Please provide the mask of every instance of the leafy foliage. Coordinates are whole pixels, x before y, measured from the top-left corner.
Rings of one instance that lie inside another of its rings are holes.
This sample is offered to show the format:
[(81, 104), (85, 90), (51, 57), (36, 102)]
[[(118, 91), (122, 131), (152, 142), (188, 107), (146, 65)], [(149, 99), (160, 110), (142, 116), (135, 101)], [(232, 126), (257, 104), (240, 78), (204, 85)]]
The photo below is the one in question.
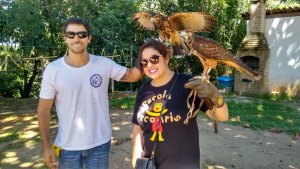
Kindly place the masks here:
[[(149, 11), (160, 12), (167, 15), (175, 12), (188, 11), (201, 11), (210, 13), (218, 19), (218, 26), (214, 31), (200, 34), (220, 42), (226, 48), (235, 53), (246, 32), (245, 23), (240, 14), (248, 9), (249, 5), (242, 0), (153, 0), (117, 0), (113, 1), (109, 0), (94, 0), (84, 1), (70, 0), (66, 1), (56, 0), (33, 0), (29, 1), (19, 0), (0, 0), (0, 69), (10, 72), (0, 77), (4, 83), (0, 83), (0, 88), (5, 89), (13, 84), (13, 94), (8, 94), (0, 93), (0, 95), (19, 97), (30, 97), (35, 96), (39, 88), (38, 84), (41, 78), (42, 69), (45, 64), (39, 57), (55, 57), (64, 55), (66, 52), (66, 48), (61, 31), (62, 24), (67, 18), (75, 16), (83, 18), (91, 23), (93, 39), (89, 47), (89, 52), (96, 54), (100, 54), (101, 48), (110, 51), (124, 49), (129, 53), (129, 49), (132, 44), (133, 50), (133, 56), (137, 56), (138, 48), (145, 40), (158, 38), (157, 32), (138, 29), (131, 20), (132, 14), (138, 11)], [(196, 57), (188, 57), (185, 59), (172, 59), (172, 65), (175, 71), (199, 75), (202, 71), (202, 67)], [(226, 69), (222, 66), (218, 66), (217, 71), (211, 71), (211, 77), (213, 78), (219, 75), (226, 74)], [(17, 63), (4, 63), (7, 57), (12, 58)], [(300, 2), (297, 0), (285, 0), (291, 4)], [(129, 54), (126, 54), (125, 63), (129, 60)], [(123, 84), (120, 84), (120, 88), (124, 88)], [(123, 64), (129, 66), (128, 62)]]
[(18, 77), (18, 74), (14, 72), (10, 73), (0, 72), (0, 95), (6, 97), (18, 97), (18, 87), (21, 86), (21, 81)]
[[(131, 0), (108, 1), (101, 1), (95, 0), (82, 2), (73, 0), (69, 1), (49, 0), (35, 0), (29, 1), (16, 0), (12, 1), (7, 1), (5, 8), (1, 6), (0, 21), (0, 44), (2, 48), (13, 48), (13, 52), (1, 54), (0, 63), (2, 63), (5, 57), (9, 56), (17, 62), (19, 66), (17, 68), (20, 73), (14, 75), (12, 79), (20, 79), (23, 81), (21, 87), (18, 86), (21, 97), (31, 97), (30, 92), (34, 87), (35, 81), (40, 80), (43, 64), (39, 58), (42, 57), (62, 56), (66, 52), (66, 48), (61, 31), (62, 23), (68, 18), (74, 16), (80, 17), (85, 19), (91, 23), (93, 30), (93, 39), (90, 50), (104, 48), (108, 50), (112, 50), (116, 48), (129, 48), (133, 41), (141, 41), (142, 34), (136, 34), (132, 23), (130, 17), (136, 10), (135, 6)], [(7, 64), (7, 71), (11, 71), (14, 69), (12, 64)], [(6, 75), (11, 77), (11, 74)], [(5, 88), (4, 84), (2, 87)]]
[(300, 0), (269, 0), (266, 2), (267, 8), (268, 9), (278, 9), (292, 7), (300, 7)]

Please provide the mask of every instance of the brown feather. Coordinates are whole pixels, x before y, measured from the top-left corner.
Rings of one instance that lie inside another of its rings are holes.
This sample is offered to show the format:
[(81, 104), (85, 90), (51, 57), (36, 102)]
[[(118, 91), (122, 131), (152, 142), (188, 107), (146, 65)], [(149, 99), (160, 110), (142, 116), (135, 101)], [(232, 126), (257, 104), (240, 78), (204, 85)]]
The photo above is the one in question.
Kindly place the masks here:
[(155, 28), (154, 24), (153, 23), (152, 21), (151, 23), (151, 18), (153, 14), (154, 13), (148, 12), (138, 12), (140, 13), (136, 13), (132, 16), (132, 20), (136, 22), (140, 28), (151, 30), (154, 30)]
[(207, 13), (201, 12), (186, 12), (176, 13), (166, 17), (159, 13), (144, 12), (140, 12), (133, 15), (132, 18), (133, 21), (137, 22), (140, 28), (152, 30), (156, 29), (159, 33), (160, 38), (165, 42), (168, 40), (172, 45), (180, 45), (180, 37), (178, 31), (183, 30), (188, 30), (194, 32), (198, 32), (202, 31), (202, 32), (211, 30), (216, 27), (216, 22), (215, 18)]
[(171, 24), (176, 31), (187, 30), (195, 32), (203, 32), (210, 31), (215, 28), (216, 24), (216, 21), (214, 17), (207, 13), (201, 12), (182, 12), (180, 13), (176, 13), (171, 15), (167, 17), (168, 22)]
[[(197, 56), (202, 58), (202, 62), (209, 62), (207, 63), (202, 63), (204, 66), (204, 70), (215, 69), (216, 65), (220, 62), (233, 67), (240, 72), (246, 74), (252, 78), (256, 80), (258, 80), (261, 78), (258, 74), (258, 73), (253, 70), (238, 58), (233, 55), (232, 53), (217, 42), (211, 39), (195, 35), (194, 38), (193, 45), (192, 45), (194, 50), (193, 54)], [(205, 66), (212, 66), (209, 68), (205, 68)], [(207, 73), (208, 74), (210, 72), (205, 72), (205, 74)]]

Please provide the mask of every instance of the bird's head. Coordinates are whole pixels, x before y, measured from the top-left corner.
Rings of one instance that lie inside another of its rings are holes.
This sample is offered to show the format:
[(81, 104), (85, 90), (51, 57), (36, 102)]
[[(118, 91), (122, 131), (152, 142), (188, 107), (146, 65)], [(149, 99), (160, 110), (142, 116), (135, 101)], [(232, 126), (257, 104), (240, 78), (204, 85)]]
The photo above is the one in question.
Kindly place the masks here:
[(151, 16), (151, 22), (155, 24), (155, 23), (159, 23), (160, 21), (164, 20), (164, 16), (162, 14), (158, 13), (152, 13)]
[(183, 39), (187, 40), (193, 36), (193, 32), (187, 30), (183, 30), (179, 32), (180, 37), (185, 38)]
[(189, 55), (191, 54), (191, 52), (192, 46), (191, 48), (193, 41), (194, 33), (190, 31), (186, 30), (183, 30), (179, 32), (180, 40), (180, 45), (184, 52), (182, 53), (185, 53)]
[(180, 36), (181, 43), (189, 44), (193, 43), (193, 41), (194, 33), (190, 31), (186, 30), (183, 30), (179, 32), (179, 36)]

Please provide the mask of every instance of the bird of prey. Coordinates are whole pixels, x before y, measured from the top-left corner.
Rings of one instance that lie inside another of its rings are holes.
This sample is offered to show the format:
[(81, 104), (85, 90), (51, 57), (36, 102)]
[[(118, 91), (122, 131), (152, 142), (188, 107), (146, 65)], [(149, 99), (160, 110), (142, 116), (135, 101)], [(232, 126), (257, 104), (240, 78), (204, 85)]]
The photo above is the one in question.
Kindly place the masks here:
[(172, 45), (180, 45), (181, 42), (179, 32), (183, 30), (188, 30), (194, 32), (206, 32), (214, 29), (216, 25), (216, 21), (214, 17), (207, 13), (201, 12), (181, 12), (172, 14), (168, 16), (164, 16), (160, 13), (146, 12), (135, 13), (132, 17), (132, 20), (136, 22), (141, 28), (151, 30), (157, 30), (161, 39), (164, 43), (168, 43)]
[(171, 52), (175, 54), (193, 54), (199, 58), (203, 66), (203, 72), (202, 74), (209, 83), (209, 73), (211, 69), (215, 69), (218, 63), (222, 63), (231, 66), (235, 68), (242, 73), (249, 75), (253, 79), (257, 80), (261, 79), (259, 75), (244, 63), (236, 57), (219, 43), (211, 39), (196, 35), (195, 32), (205, 32), (214, 29), (216, 25), (216, 21), (214, 17), (207, 13), (201, 12), (181, 12), (172, 14), (168, 16), (164, 16), (160, 13), (144, 12), (135, 13), (132, 17), (133, 21), (137, 22), (140, 28), (151, 30), (157, 30), (161, 39), (165, 43), (170, 44), (172, 48)]
[(192, 32), (188, 31), (181, 31), (180, 33), (181, 45), (183, 51), (188, 54), (193, 54), (198, 57), (201, 62), (203, 66), (203, 71), (202, 75), (208, 79), (210, 78), (209, 73), (211, 69), (215, 69), (218, 63), (221, 63), (230, 66), (234, 68), (240, 72), (247, 75), (253, 79), (258, 80), (262, 77), (261, 76), (238, 58), (233, 55), (230, 51), (225, 48), (219, 43), (209, 38), (207, 38), (197, 35)]

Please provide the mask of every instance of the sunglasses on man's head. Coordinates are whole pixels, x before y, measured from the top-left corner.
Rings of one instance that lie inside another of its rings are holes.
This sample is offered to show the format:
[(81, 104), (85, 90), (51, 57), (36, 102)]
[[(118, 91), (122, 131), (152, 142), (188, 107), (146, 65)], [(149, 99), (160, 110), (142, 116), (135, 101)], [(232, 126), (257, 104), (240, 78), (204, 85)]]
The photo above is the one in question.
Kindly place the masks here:
[(158, 64), (159, 62), (159, 57), (161, 56), (157, 55), (153, 55), (148, 59), (142, 59), (140, 62), (140, 64), (142, 68), (146, 68), (148, 65), (148, 61), (152, 63), (153, 64)]
[(76, 35), (81, 39), (85, 38), (89, 36), (89, 33), (85, 31), (80, 31), (82, 32), (65, 32), (65, 37), (72, 39), (74, 39), (75, 35)]

